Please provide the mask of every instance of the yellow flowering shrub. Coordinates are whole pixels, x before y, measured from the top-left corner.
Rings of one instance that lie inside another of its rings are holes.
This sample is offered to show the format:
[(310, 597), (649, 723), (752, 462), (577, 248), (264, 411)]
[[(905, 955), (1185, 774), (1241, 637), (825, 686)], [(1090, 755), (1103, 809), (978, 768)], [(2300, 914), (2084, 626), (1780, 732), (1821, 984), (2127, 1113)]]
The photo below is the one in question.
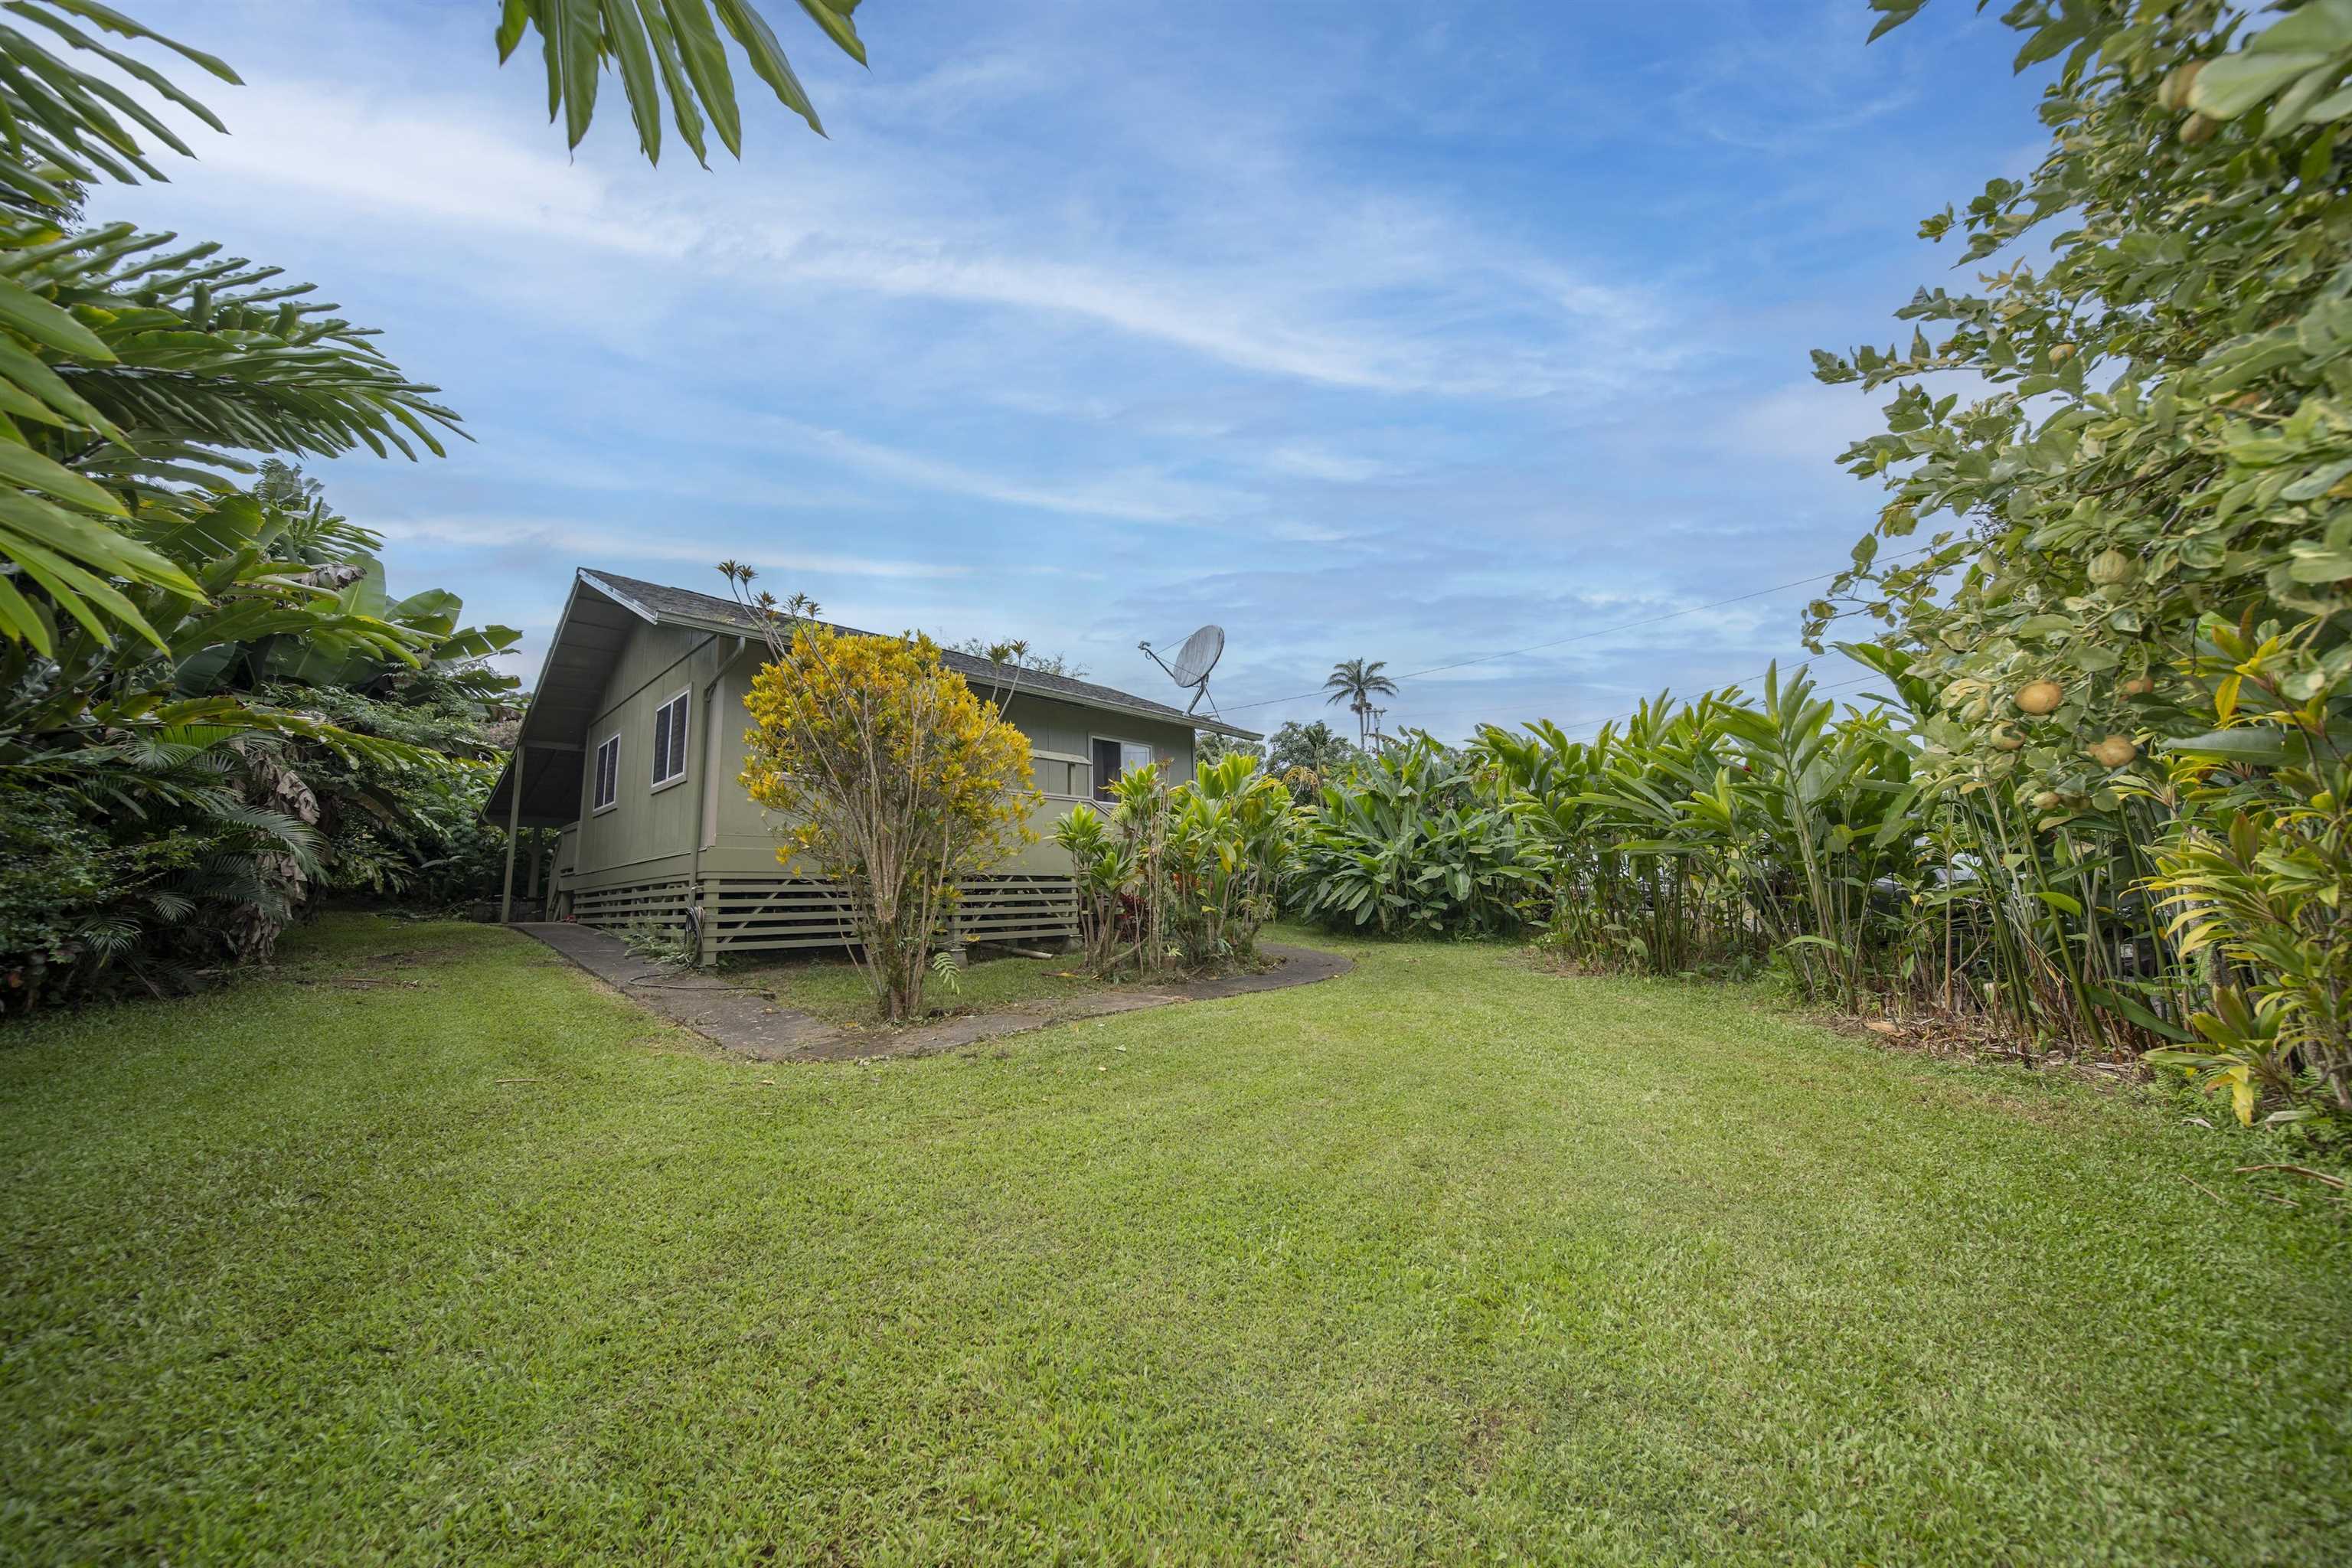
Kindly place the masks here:
[(894, 1022), (921, 1016), (927, 953), (955, 899), (958, 881), (985, 872), (1036, 838), (1027, 821), (1036, 805), (1028, 740), (944, 664), (931, 640), (839, 634), (817, 623), (803, 622), (771, 642), (777, 658), (757, 674), (745, 701), (752, 720), (741, 784), (755, 800), (780, 817), (778, 858), (787, 867), (798, 863), (842, 886), (861, 957), (883, 1016)]

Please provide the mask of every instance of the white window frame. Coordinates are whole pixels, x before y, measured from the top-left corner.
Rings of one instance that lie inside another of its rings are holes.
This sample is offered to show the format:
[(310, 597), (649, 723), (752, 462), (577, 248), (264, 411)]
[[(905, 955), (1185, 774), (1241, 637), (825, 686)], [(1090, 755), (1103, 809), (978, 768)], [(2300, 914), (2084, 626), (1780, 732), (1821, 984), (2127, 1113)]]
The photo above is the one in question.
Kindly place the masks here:
[[(654, 710), (653, 718), (657, 724), (667, 724), (666, 716), (672, 708), (684, 704), (685, 721), (679, 727), (676, 741), (668, 747), (675, 770), (667, 777), (650, 777), (649, 793), (656, 793), (686, 782), (688, 775), (688, 753), (691, 736), (691, 686), (680, 689), (664, 700)], [(649, 771), (659, 760), (659, 752), (650, 745)]]
[[(591, 816), (601, 815), (617, 808), (621, 733), (617, 730), (597, 744), (594, 769), (591, 778), (592, 791)], [(600, 786), (608, 782), (612, 792), (609, 798), (599, 800), (596, 795)], [(611, 749), (613, 761), (609, 771), (604, 768), (603, 759), (607, 749)]]

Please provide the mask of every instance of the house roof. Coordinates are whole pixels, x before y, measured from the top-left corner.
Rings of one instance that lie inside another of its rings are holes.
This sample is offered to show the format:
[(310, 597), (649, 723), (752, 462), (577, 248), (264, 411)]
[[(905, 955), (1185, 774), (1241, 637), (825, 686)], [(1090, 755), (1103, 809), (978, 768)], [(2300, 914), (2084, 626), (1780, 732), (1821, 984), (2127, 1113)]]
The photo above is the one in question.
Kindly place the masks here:
[[(942, 662), (949, 668), (982, 684), (1050, 696), (1071, 702), (1189, 725), (1195, 729), (1255, 742), (1263, 736), (1203, 714), (1190, 714), (1171, 705), (1091, 682), (996, 662), (951, 649), (941, 649)], [(583, 569), (579, 576), (643, 612), (657, 623), (693, 626), (736, 634), (756, 634), (761, 626), (759, 616), (730, 599), (601, 572)], [(834, 624), (832, 630), (848, 636), (876, 635)]]
[[(754, 637), (761, 631), (761, 617), (735, 600), (582, 567), (560, 620), (516, 742), (530, 748), (520, 813), (523, 826), (562, 826), (577, 817), (585, 731), (593, 721), (610, 665), (638, 624), (677, 626), (732, 637)], [(997, 688), (1253, 741), (1262, 737), (1227, 722), (1095, 683), (1001, 663), (943, 648), (941, 662), (982, 689)], [(501, 825), (508, 818), (512, 758), (484, 806), (484, 816)], [(836, 626), (832, 628), (846, 635), (872, 635)]]

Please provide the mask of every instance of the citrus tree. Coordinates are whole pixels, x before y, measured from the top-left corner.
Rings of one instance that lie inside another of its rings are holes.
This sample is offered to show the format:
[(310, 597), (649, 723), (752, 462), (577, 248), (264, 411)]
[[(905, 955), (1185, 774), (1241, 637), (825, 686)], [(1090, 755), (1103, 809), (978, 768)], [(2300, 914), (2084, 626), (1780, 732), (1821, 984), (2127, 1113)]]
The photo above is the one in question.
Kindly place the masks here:
[[(1815, 647), (1838, 613), (1855, 608), (1885, 623), (1878, 639), (1934, 697), (1923, 724), (1922, 773), (1956, 795), (1983, 796), (2018, 826), (2009, 858), (2102, 843), (2128, 881), (2153, 875), (2166, 914), (2150, 942), (2167, 949), (2199, 1039), (2158, 1058), (2231, 1084), (2246, 1116), (2263, 1087), (2352, 1110), (2352, 950), (2344, 923), (2351, 879), (2352, 644), (2343, 617), (2352, 583), (2352, 222), (2345, 125), (2352, 109), (2352, 0), (2319, 0), (2261, 14), (2227, 0), (2025, 0), (2003, 18), (2023, 37), (2016, 66), (2050, 71), (2040, 111), (2052, 141), (2035, 170), (1925, 220), (1923, 236), (1960, 242), (1966, 283), (1922, 289), (1902, 311), (1909, 342), (1814, 356), (1822, 380), (1893, 389), (1885, 431), (1853, 446), (1843, 461), (1890, 494), (1838, 589), (1811, 609)], [(1881, 33), (1916, 14), (1923, 0), (1874, 0)], [(1943, 523), (1895, 563), (1878, 551)]]
[(746, 700), (752, 721), (741, 783), (753, 798), (780, 817), (778, 860), (839, 885), (860, 962), (884, 1018), (896, 1023), (921, 1016), (929, 952), (939, 939), (962, 879), (986, 872), (1035, 837), (1027, 818), (1042, 797), (1034, 790), (1028, 741), (940, 661), (939, 647), (921, 635), (902, 639), (839, 633), (816, 622), (769, 611), (771, 660), (755, 677)]

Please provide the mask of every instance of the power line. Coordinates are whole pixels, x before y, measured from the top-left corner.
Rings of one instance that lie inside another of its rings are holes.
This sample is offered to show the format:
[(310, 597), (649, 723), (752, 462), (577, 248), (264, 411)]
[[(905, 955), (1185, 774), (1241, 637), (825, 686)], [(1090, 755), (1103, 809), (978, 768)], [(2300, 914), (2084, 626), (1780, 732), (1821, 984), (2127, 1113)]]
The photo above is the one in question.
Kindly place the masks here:
[[(1843, 574), (1843, 568), (1697, 605), (1513, 649), (1469, 658), (1399, 675), (1393, 679), (1405, 680), (1612, 635), (1822, 582)], [(1325, 689), (1239, 704), (1223, 711), (1230, 713), (1321, 696)], [(1891, 562), (1924, 552), (1935, 546), (1927, 545), (1884, 558)]]

